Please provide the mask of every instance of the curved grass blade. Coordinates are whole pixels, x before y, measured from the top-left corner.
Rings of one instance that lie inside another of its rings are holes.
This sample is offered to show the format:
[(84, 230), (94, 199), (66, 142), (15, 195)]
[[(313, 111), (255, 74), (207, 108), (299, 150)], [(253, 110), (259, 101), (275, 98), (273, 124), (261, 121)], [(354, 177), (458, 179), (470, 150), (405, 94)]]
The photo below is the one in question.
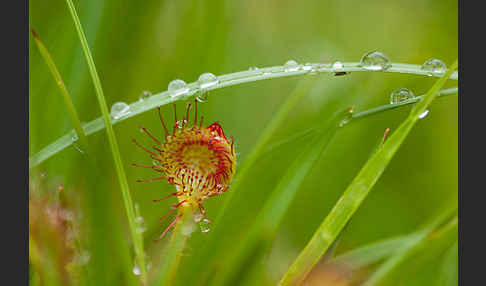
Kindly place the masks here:
[(315, 137), (307, 145), (282, 176), (280, 180), (270, 195), (249, 231), (240, 248), (234, 251), (224, 253), (220, 259), (215, 259), (212, 261), (224, 261), (226, 271), (219, 273), (221, 274), (212, 285), (235, 285), (240, 276), (245, 272), (245, 268), (250, 268), (248, 264), (258, 260), (266, 253), (277, 232), (278, 228), (284, 216), (294, 197), (305, 178), (327, 146), (339, 127), (339, 123), (352, 113), (352, 107), (343, 112), (339, 112), (331, 117), (331, 119), (325, 124), (326, 128), (321, 129)]
[[(68, 92), (60, 74), (54, 62), (47, 49), (40, 39), (38, 35), (33, 28), (31, 31), (32, 35), (41, 55), (46, 63), (56, 83), (60, 90), (69, 115), (75, 131), (79, 139), (81, 146), (84, 150), (88, 150), (88, 144), (87, 140), (86, 135), (83, 129), (76, 110), (72, 102)], [(72, 140), (73, 136), (71, 136), (71, 142)]]
[[(435, 230), (448, 219), (451, 217), (454, 212), (457, 212), (457, 207), (450, 211), (446, 212), (431, 222), (421, 231), (415, 235), (413, 239), (410, 240), (399, 248), (396, 253), (377, 269), (363, 285), (366, 286), (378, 285), (397, 268), (409, 257), (421, 250), (428, 241), (427, 239), (431, 234)], [(453, 220), (437, 232), (436, 237), (440, 237), (445, 235), (452, 231), (453, 232), (457, 232), (457, 216)]]
[(279, 285), (299, 285), (306, 277), (315, 265), (325, 253), (334, 240), (359, 207), (381, 175), (386, 167), (417, 121), (420, 120), (420, 116), (435, 98), (440, 89), (453, 72), (457, 67), (457, 59), (442, 77), (437, 81), (420, 101), (418, 101), (406, 119), (389, 138), (383, 145), (365, 164), (358, 174), (347, 188), (328, 215), (316, 231), (311, 239), (296, 259), (282, 278)]
[[(296, 71), (289, 72), (285, 70), (284, 66), (276, 66), (272, 67), (262, 68), (255, 71), (242, 71), (218, 76), (218, 83), (202, 90), (196, 82), (188, 84), (189, 91), (181, 96), (171, 97), (167, 91), (156, 94), (146, 99), (142, 102), (139, 101), (129, 104), (130, 112), (121, 118), (115, 119), (110, 119), (109, 123), (113, 125), (117, 123), (142, 113), (173, 102), (186, 99), (204, 92), (245, 83), (276, 78), (300, 76), (314, 76), (311, 70), (300, 69)], [(41, 150), (29, 158), (29, 168), (34, 167), (55, 154), (61, 151), (72, 144), (70, 134), (66, 134)], [(422, 70), (420, 65), (394, 63), (390, 68), (381, 72), (415, 74), (413, 75), (430, 76), (429, 72)], [(101, 118), (97, 118), (84, 125), (85, 134), (89, 135), (101, 130), (108, 124)], [(360, 63), (354, 62), (344, 63), (340, 71), (347, 72), (374, 72), (361, 67)], [(335, 73), (334, 69), (328, 64), (315, 63), (308, 65), (316, 67), (316, 73)], [(458, 72), (454, 72), (449, 75), (449, 79), (458, 80)], [(439, 76), (435, 74), (431, 76)]]
[(414, 238), (415, 234), (411, 234), (404, 236), (399, 236), (376, 242), (354, 249), (343, 254), (337, 256), (327, 261), (327, 263), (332, 264), (345, 264), (352, 269), (357, 269), (371, 265), (380, 261), (392, 255), (401, 246), (409, 241)]
[(106, 128), (108, 139), (112, 153), (122, 193), (125, 208), (127, 215), (136, 257), (139, 266), (141, 270), (141, 281), (144, 285), (146, 281), (145, 255), (143, 248), (143, 237), (136, 229), (134, 205), (132, 201), (118, 145), (112, 125), (110, 123), (110, 117), (107, 105), (104, 96), (99, 77), (85, 36), (75, 8), (72, 0), (66, 0), (66, 2), (74, 22), (89, 69), (93, 82), (95, 88), (96, 94)]

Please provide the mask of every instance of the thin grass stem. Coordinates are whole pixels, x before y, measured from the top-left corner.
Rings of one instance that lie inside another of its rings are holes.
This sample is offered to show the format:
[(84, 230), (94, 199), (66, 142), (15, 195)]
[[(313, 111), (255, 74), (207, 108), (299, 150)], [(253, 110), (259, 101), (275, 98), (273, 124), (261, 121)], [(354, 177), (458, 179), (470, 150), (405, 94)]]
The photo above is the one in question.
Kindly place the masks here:
[(71, 14), (75, 26), (77, 31), (93, 82), (95, 88), (96, 94), (101, 111), (107, 134), (116, 169), (118, 179), (121, 188), (124, 204), (128, 219), (132, 240), (134, 245), (135, 255), (141, 271), (141, 280), (143, 284), (146, 282), (146, 271), (143, 244), (143, 237), (137, 230), (135, 219), (135, 212), (128, 185), (116, 137), (112, 126), (110, 123), (110, 116), (103, 92), (100, 80), (85, 36), (75, 8), (72, 0), (66, 0), (67, 5)]

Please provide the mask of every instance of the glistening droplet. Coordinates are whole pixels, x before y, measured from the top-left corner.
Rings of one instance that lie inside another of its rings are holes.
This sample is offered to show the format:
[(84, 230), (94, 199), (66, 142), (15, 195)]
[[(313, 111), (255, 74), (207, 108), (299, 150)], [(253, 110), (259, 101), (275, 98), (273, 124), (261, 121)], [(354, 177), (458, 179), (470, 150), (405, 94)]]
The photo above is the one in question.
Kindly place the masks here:
[(208, 92), (204, 92), (206, 93), (202, 93), (196, 97), (196, 100), (199, 102), (203, 103), (207, 101), (209, 94)]
[(129, 114), (130, 112), (130, 107), (127, 103), (123, 102), (118, 102), (114, 104), (113, 104), (111, 108), (111, 113), (110, 111), (111, 116), (115, 119), (119, 119)]
[(284, 68), (285, 72), (291, 72), (298, 71), (299, 67), (298, 63), (296, 61), (292, 60), (289, 60), (285, 63)]
[(435, 74), (436, 75), (444, 73), (447, 69), (445, 63), (438, 59), (430, 59), (426, 61), (425, 61), (423, 65), (422, 66), (422, 70), (428, 71), (430, 76), (431, 76)]
[(391, 67), (391, 63), (387, 56), (383, 53), (376, 51), (371, 51), (373, 52), (366, 53), (361, 59), (360, 63), (361, 67), (362, 67), (367, 70), (372, 70), (376, 71), (385, 70)]
[(390, 103), (393, 104), (401, 103), (402, 102), (411, 99), (415, 97), (412, 91), (406, 88), (399, 88), (397, 89), (391, 93), (390, 98)]
[(420, 114), (419, 114), (418, 118), (421, 119), (425, 118), (428, 114), (429, 112), (428, 108), (427, 110), (426, 110)]
[(139, 101), (143, 101), (147, 98), (151, 96), (153, 94), (149, 91), (143, 91), (139, 98)]
[(189, 87), (188, 89), (186, 82), (180, 79), (176, 79), (176, 80), (171, 81), (168, 86), (168, 91), (170, 96), (173, 97), (179, 96), (184, 94), (188, 92), (189, 91)]
[(213, 86), (217, 84), (218, 83), (218, 79), (217, 78), (214, 74), (210, 73), (204, 73), (199, 76), (198, 82), (200, 89), (205, 89)]

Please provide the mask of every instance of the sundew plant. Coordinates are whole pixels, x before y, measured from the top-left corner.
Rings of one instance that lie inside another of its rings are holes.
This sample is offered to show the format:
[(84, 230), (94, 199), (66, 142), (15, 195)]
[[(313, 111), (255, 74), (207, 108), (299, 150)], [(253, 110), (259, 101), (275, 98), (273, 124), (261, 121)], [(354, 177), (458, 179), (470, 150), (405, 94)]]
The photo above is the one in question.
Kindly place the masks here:
[(457, 134), (458, 63), (457, 58), (457, 2), (451, 1), (241, 1), (29, 1), (29, 285), (180, 285), (458, 285)]

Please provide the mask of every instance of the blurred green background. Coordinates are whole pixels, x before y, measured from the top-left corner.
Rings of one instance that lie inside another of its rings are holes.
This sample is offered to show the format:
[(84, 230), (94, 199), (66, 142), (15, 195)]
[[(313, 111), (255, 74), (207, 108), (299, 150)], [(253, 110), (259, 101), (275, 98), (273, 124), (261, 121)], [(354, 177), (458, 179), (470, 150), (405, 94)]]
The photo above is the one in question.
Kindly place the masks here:
[[(430, 58), (438, 58), (450, 65), (457, 56), (457, 1), (321, 1), (256, 1), (150, 1), (90, 1), (74, 1), (95, 61), (109, 106), (120, 101), (130, 103), (138, 100), (143, 91), (163, 92), (171, 80), (179, 78), (192, 83), (201, 73), (210, 72), (219, 75), (259, 67), (280, 65), (291, 58), (299, 63), (340, 61), (357, 62), (364, 53), (375, 49), (385, 53), (392, 62), (419, 64)], [(338, 248), (340, 252), (380, 239), (413, 231), (445, 206), (456, 203), (457, 191), (457, 96), (449, 96), (432, 103), (429, 115), (416, 126), (366, 200), (346, 228)], [(407, 115), (409, 106), (373, 116), (340, 130), (305, 181), (285, 217), (272, 250), (272, 262), (268, 269), (269, 281), (276, 281), (311, 237), (314, 231), (381, 140), (385, 128), (395, 129)], [(53, 196), (61, 183), (72, 202), (82, 201), (88, 192), (96, 192), (95, 205), (79, 205), (82, 216), (98, 222), (106, 235), (98, 248), (91, 249), (91, 259), (103, 267), (99, 272), (101, 282), (130, 284), (134, 275), (125, 271), (132, 263), (131, 251), (119, 252), (131, 247), (123, 203), (105, 131), (89, 136), (90, 144), (95, 147), (99, 170), (90, 170), (83, 161), (81, 153), (71, 146), (31, 170), (31, 180), (38, 184), (31, 191)], [(356, 72), (345, 76), (318, 75), (304, 98), (290, 114), (271, 142), (276, 142), (302, 130), (321, 125), (334, 111), (354, 105), (356, 111), (388, 103), (390, 93), (397, 88), (407, 87), (417, 95), (426, 93), (435, 79), (412, 75)], [(199, 106), (207, 124), (217, 120), (221, 123), (227, 135), (234, 136), (239, 163), (243, 162), (264, 128), (280, 106), (304, 77), (261, 81), (212, 91), (207, 101)], [(82, 121), (87, 123), (101, 115), (87, 67), (75, 29), (64, 0), (29, 1), (29, 23), (37, 32), (54, 59)], [(155, 270), (162, 256), (165, 242), (152, 243), (169, 222), (156, 221), (169, 209), (169, 202), (155, 203), (151, 201), (170, 193), (173, 187), (164, 182), (136, 183), (135, 179), (155, 177), (151, 170), (130, 167), (131, 163), (149, 164), (151, 159), (131, 142), (132, 137), (147, 145), (149, 141), (138, 129), (142, 124), (160, 137), (164, 134), (155, 109), (114, 126), (133, 198), (146, 222), (145, 248)], [(33, 40), (29, 34), (29, 156), (71, 130), (72, 126), (57, 87)], [(248, 227), (282, 174), (305, 142), (305, 138), (271, 151), (260, 159), (243, 183), (246, 198), (232, 205), (228, 215), (234, 222), (221, 242), (222, 246), (235, 242)], [(205, 236), (198, 232), (189, 242), (181, 267), (190, 259), (212, 259), (208, 257), (191, 257), (191, 248), (203, 245)], [(225, 195), (204, 201), (209, 218), (215, 218)], [(413, 285), (424, 285), (434, 274), (430, 272)], [(162, 111), (166, 118), (172, 118), (171, 106), (163, 106)], [(179, 103), (178, 108), (182, 112), (184, 103)], [(456, 82), (448, 82), (447, 87), (454, 86)]]

